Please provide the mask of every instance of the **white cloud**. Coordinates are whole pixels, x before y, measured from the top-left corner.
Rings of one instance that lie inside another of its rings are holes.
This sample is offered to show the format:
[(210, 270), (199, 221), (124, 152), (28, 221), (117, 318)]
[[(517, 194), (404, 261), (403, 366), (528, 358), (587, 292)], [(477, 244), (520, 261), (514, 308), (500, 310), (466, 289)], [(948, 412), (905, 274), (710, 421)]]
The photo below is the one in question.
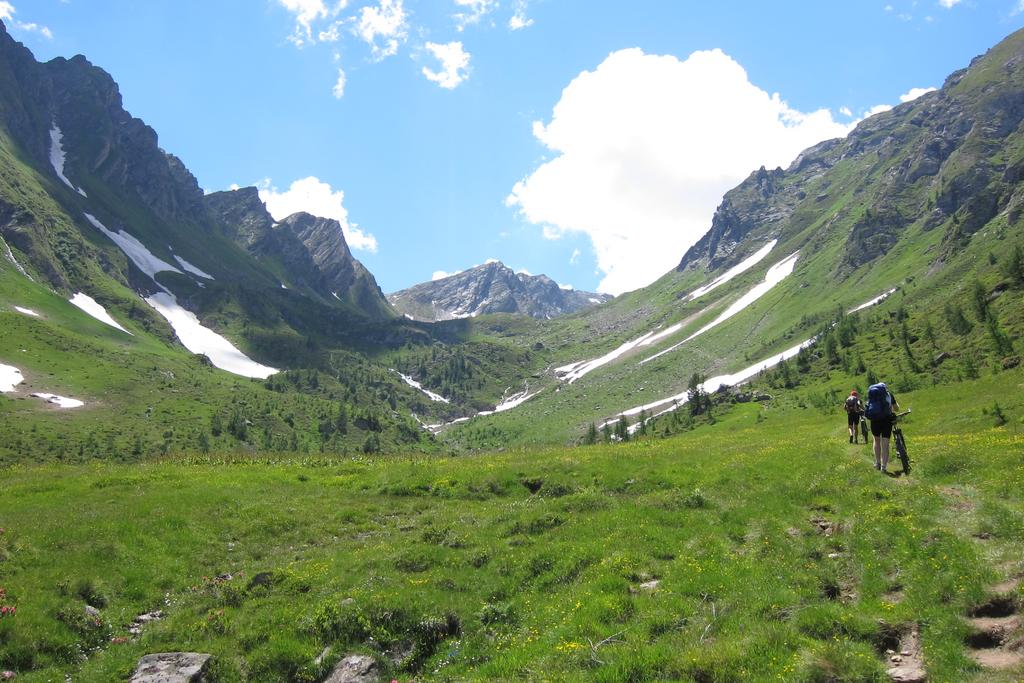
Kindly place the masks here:
[(423, 66), (422, 73), (427, 79), (446, 89), (453, 89), (468, 78), (468, 69), (470, 58), (470, 54), (464, 50), (461, 42), (455, 41), (445, 44), (427, 42), (425, 47), (441, 64), (441, 70), (437, 72)]
[(315, 42), (312, 33), (312, 25), (316, 20), (328, 17), (329, 11), (322, 0), (278, 0), (279, 4), (295, 16), (296, 24), (294, 31), (288, 39), (298, 47)]
[(350, 248), (376, 253), (378, 244), (375, 237), (371, 234), (363, 232), (356, 224), (349, 222), (347, 210), (343, 206), (344, 193), (340, 190), (334, 191), (329, 184), (321, 181), (313, 175), (293, 182), (287, 191), (282, 192), (272, 185), (269, 179), (263, 182), (259, 190), (259, 196), (274, 219), (279, 221), (296, 212), (303, 211), (316, 216), (335, 219), (340, 223), (346, 240)]
[(925, 94), (936, 90), (936, 87), (927, 87), (923, 88), (912, 88), (907, 92), (899, 96), (900, 103), (904, 103), (912, 101)]
[(1011, 16), (1014, 16), (1024, 11), (1024, 0), (1019, 0), (1016, 6), (1010, 13)]
[[(559, 227), (546, 224), (542, 226), (542, 234), (545, 239), (552, 240), (558, 240), (563, 236), (564, 232)], [(507, 199), (505, 204), (508, 204)]]
[(939, 0), (939, 5), (947, 9), (950, 9), (959, 3), (962, 0)]
[(515, 0), (514, 6), (515, 8), (513, 16), (508, 20), (508, 27), (512, 30), (518, 30), (526, 28), (533, 25), (534, 21), (526, 16), (528, 0)]
[(340, 30), (344, 23), (341, 21), (337, 21), (318, 33), (318, 38), (320, 42), (326, 42), (331, 43), (338, 42), (341, 38), (341, 34)]
[(431, 279), (433, 281), (435, 281), (449, 277), (456, 274), (463, 271), (456, 271), (450, 273), (442, 270), (438, 270), (433, 272)]
[(533, 277), (533, 275), (530, 271), (524, 268), (521, 268), (514, 271), (516, 274), (520, 274)]
[(579, 248), (574, 248), (569, 260), (569, 265), (575, 265), (581, 255)]
[(346, 83), (347, 81), (345, 72), (342, 68), (338, 68), (337, 79), (332, 89), (332, 95), (337, 99), (341, 99), (344, 95)]
[(759, 166), (787, 166), (800, 151), (824, 139), (845, 136), (854, 124), (837, 123), (827, 109), (806, 113), (792, 109), (776, 94), (771, 95), (750, 83), (744, 69), (721, 50), (695, 52), (683, 61), (671, 56), (648, 55), (636, 48), (611, 53), (594, 71), (581, 73), (565, 88), (549, 123), (534, 123), (534, 134), (543, 145), (558, 154), (515, 185), (505, 203), (517, 207), (526, 220), (544, 226), (545, 237), (552, 238), (569, 231), (586, 233), (594, 246), (598, 267), (604, 275), (598, 289), (615, 294), (649, 284), (679, 262), (684, 252), (706, 232), (722, 195)]
[(494, 10), (498, 5), (497, 0), (454, 0), (456, 6), (464, 10), (452, 15), (456, 23), (456, 27), (459, 32), (463, 31), (467, 25), (479, 23), (484, 16)]
[(52, 32), (48, 27), (31, 22), (20, 22), (12, 16), (17, 12), (16, 8), (9, 2), (5, 0), (0, 0), (0, 19), (8, 23), (11, 29), (31, 33), (38, 33), (47, 39), (52, 39), (53, 35)]
[(378, 6), (364, 6), (361, 10), (358, 22), (355, 28), (356, 34), (370, 46), (374, 57), (378, 61), (396, 54), (400, 44), (406, 41), (408, 34), (408, 23), (402, 0), (380, 0)]
[(851, 109), (847, 106), (843, 106), (839, 108), (839, 113), (847, 117), (852, 117), (853, 113)]
[(877, 114), (889, 111), (893, 108), (891, 105), (885, 104), (878, 104), (868, 109), (864, 114), (861, 119), (856, 122), (857, 124), (861, 120), (868, 118)]

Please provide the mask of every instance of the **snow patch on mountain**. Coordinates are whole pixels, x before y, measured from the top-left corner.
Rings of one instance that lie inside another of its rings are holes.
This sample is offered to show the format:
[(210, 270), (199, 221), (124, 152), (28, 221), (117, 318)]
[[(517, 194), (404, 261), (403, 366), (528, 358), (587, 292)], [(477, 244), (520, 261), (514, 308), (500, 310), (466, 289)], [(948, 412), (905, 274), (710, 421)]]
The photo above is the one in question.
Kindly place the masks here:
[[(812, 337), (779, 353), (753, 364), (735, 373), (716, 376), (708, 379), (699, 386), (702, 391), (712, 393), (723, 387), (732, 387), (743, 383), (763, 371), (774, 367), (783, 361), (794, 357), (804, 348), (811, 346), (817, 341), (817, 337)], [(616, 423), (624, 416), (629, 417), (645, 412), (660, 410), (651, 414), (646, 420), (649, 420), (674, 411), (687, 402), (689, 390), (678, 394), (620, 412), (617, 417), (608, 420), (601, 424), (599, 428)], [(851, 314), (881, 302), (894, 292), (895, 288), (850, 310)], [(629, 428), (631, 434), (640, 428), (639, 422)]]
[(497, 405), (493, 411), (482, 411), (477, 413), (478, 416), (485, 416), (510, 410), (522, 404), (531, 399), (543, 391), (542, 389), (530, 394), (528, 383), (523, 391), (512, 395), (505, 398)]
[[(781, 362), (797, 355), (800, 350), (814, 343), (816, 339), (812, 338), (747, 367), (733, 374), (725, 374), (710, 378), (700, 385), (701, 390), (708, 393), (714, 392), (723, 386), (730, 387), (738, 385), (765, 370), (774, 367)], [(643, 411), (651, 411), (668, 404), (672, 404), (669, 408), (651, 415), (649, 419), (671, 412), (688, 401), (688, 390), (672, 396), (621, 412), (619, 416), (631, 416), (636, 415)], [(618, 423), (619, 417), (608, 420), (601, 425)], [(633, 425), (629, 428), (633, 431), (640, 425)]]
[(731, 305), (715, 319), (685, 339), (668, 348), (642, 360), (641, 365), (651, 361), (676, 349), (733, 317), (765, 295), (776, 285), (792, 273), (800, 252), (796, 252), (773, 266), (767, 272), (763, 281), (756, 285)]
[(215, 279), (214, 277), (190, 263), (175, 253), (174, 258), (185, 271), (200, 277), (211, 280)]
[(33, 317), (41, 317), (37, 312), (31, 309), (25, 308), (18, 306), (14, 306), (15, 310), (25, 315)]
[(195, 315), (180, 305), (174, 295), (155, 280), (156, 273), (167, 271), (182, 273), (178, 269), (152, 254), (142, 243), (132, 236), (122, 231), (111, 231), (92, 215), (85, 213), (86, 218), (113, 241), (136, 265), (143, 272), (150, 276), (161, 291), (143, 299), (169, 322), (183, 346), (193, 353), (206, 355), (215, 367), (245, 377), (265, 379), (279, 370), (263, 365), (249, 358), (224, 337), (202, 325)]
[(0, 237), (0, 243), (3, 247), (6, 258), (13, 264), (20, 274), (34, 282), (34, 280), (20, 264), (16, 259), (10, 247), (2, 237)]
[(557, 377), (570, 384), (596, 369), (612, 362), (624, 354), (640, 346), (655, 333), (649, 332), (642, 336), (625, 343), (601, 357), (592, 360), (579, 362), (554, 369)]
[(63, 135), (59, 127), (55, 123), (50, 131), (50, 138), (51, 142), (50, 151), (50, 162), (60, 180), (71, 189), (75, 191), (85, 198), (88, 195), (81, 189), (75, 186), (66, 176), (64, 172), (66, 154), (63, 149), (62, 142)]
[(128, 334), (133, 335), (113, 319), (101, 304), (82, 292), (78, 292), (68, 301), (73, 305), (97, 320)]
[(450, 403), (450, 401), (444, 397), (425, 388), (418, 382), (412, 378), (396, 370), (392, 369), (391, 371), (399, 375), (400, 377), (405, 383), (421, 392), (433, 401), (437, 402)]
[(31, 396), (42, 399), (48, 403), (57, 405), (61, 408), (77, 408), (86, 405), (83, 401), (76, 399), (48, 393), (33, 393)]
[[(579, 362), (554, 369), (557, 377), (570, 384), (596, 369), (614, 361), (631, 350), (652, 345), (680, 331), (684, 325), (681, 321), (659, 331), (651, 331), (640, 337), (627, 342), (602, 357), (592, 360)], [(673, 350), (732, 317), (761, 297), (792, 271), (799, 253), (794, 254), (770, 268), (763, 282), (758, 284), (733, 304), (714, 321), (699, 330), (688, 338), (669, 348), (641, 361), (641, 365)], [(709, 292), (752, 267), (765, 258), (777, 242), (772, 240), (753, 255), (703, 287), (699, 288), (689, 295), (686, 299), (691, 300)]]
[(182, 271), (156, 256), (151, 252), (135, 237), (121, 230), (113, 231), (109, 229), (93, 215), (85, 213), (85, 217), (91, 224), (102, 232), (118, 246), (140, 270), (154, 280), (157, 273), (167, 271), (182, 274)]
[(749, 257), (713, 280), (709, 283), (696, 289), (685, 298), (691, 301), (706, 294), (738, 276), (751, 268), (765, 258), (771, 251), (777, 243), (777, 240), (771, 240), (759, 250)]
[(0, 364), (0, 393), (7, 393), (14, 392), (16, 386), (24, 381), (21, 371), (16, 367), (3, 364)]
[(201, 324), (195, 314), (182, 307), (171, 293), (164, 291), (149, 296), (145, 300), (170, 323), (182, 345), (193, 353), (206, 355), (214, 366), (240, 376), (264, 379), (278, 372), (277, 369), (260, 364), (252, 360), (234, 346), (227, 339)]
[(871, 300), (860, 305), (847, 312), (852, 314), (881, 302), (897, 291), (898, 288), (893, 288), (889, 290)]
[(529, 385), (525, 383), (523, 391), (508, 395), (511, 387), (507, 388), (503, 399), (497, 404), (493, 410), (481, 411), (472, 416), (458, 418), (449, 422), (429, 425), (423, 425), (424, 428), (436, 434), (448, 427), (471, 420), (474, 417), (483, 417), (510, 410), (519, 406), (543, 392), (543, 389), (530, 393)]

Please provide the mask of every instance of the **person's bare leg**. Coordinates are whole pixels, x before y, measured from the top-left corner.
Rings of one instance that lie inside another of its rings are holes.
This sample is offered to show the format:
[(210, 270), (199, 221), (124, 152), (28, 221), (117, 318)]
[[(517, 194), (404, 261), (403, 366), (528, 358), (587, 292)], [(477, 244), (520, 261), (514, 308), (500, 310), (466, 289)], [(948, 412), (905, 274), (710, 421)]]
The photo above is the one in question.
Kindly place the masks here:
[(881, 446), (881, 470), (885, 473), (887, 470), (887, 466), (889, 458), (889, 454), (890, 438), (880, 438)]
[(873, 447), (875, 466), (876, 469), (881, 469), (881, 449), (880, 437), (872, 435), (873, 441)]

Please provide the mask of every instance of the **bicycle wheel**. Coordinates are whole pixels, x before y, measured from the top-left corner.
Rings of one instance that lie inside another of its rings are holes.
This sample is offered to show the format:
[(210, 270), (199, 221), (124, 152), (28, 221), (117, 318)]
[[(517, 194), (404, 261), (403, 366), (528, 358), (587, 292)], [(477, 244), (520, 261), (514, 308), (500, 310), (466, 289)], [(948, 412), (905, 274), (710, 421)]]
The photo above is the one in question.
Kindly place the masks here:
[(903, 474), (906, 475), (910, 473), (910, 461), (902, 431), (899, 429), (894, 429), (893, 436), (895, 448), (903, 468)]
[(866, 444), (868, 441), (868, 428), (867, 421), (861, 417), (860, 424), (860, 428), (864, 443)]

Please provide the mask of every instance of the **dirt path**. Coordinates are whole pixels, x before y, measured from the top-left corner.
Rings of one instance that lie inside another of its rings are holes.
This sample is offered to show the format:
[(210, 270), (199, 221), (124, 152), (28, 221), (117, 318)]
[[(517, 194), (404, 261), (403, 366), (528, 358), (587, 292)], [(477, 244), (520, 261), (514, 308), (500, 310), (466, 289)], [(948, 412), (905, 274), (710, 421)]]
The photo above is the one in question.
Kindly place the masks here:
[(965, 641), (968, 648), (968, 655), (984, 669), (999, 671), (1008, 671), (1024, 665), (1024, 618), (1020, 613), (1016, 592), (1020, 582), (1020, 578), (1013, 578), (989, 588), (993, 596), (986, 602), (969, 611), (968, 620), (972, 631)]
[(890, 679), (897, 683), (923, 683), (927, 680), (922, 651), (918, 626), (915, 624), (901, 636), (898, 651), (889, 649), (886, 653), (891, 665), (887, 672)]

